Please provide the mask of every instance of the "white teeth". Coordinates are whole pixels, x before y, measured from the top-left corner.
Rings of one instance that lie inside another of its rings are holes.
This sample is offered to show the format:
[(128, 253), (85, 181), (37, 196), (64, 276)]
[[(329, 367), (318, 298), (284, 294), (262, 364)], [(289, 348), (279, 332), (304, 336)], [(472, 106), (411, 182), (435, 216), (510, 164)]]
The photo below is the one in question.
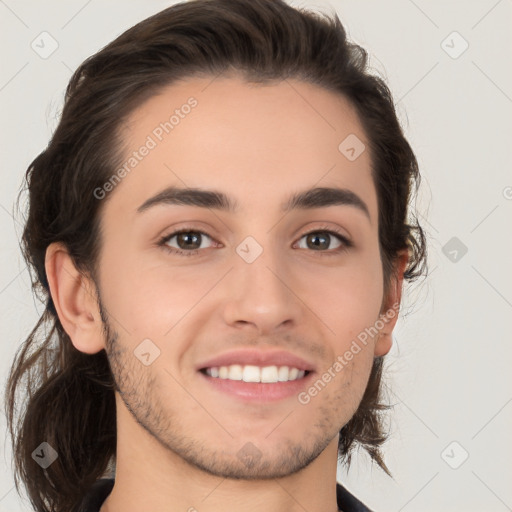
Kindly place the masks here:
[(245, 382), (259, 382), (261, 381), (260, 376), (260, 369), (256, 366), (246, 365), (248, 366), (244, 366), (243, 371), (243, 375), (242, 380)]
[(242, 380), (245, 382), (254, 382), (271, 383), (291, 381), (303, 378), (305, 375), (305, 371), (294, 367), (282, 366), (281, 367), (273, 366), (260, 367), (252, 365), (243, 365), (234, 365), (208, 368), (206, 370), (207, 375), (216, 378), (232, 380)]
[(242, 380), (243, 376), (243, 367), (240, 365), (233, 365), (227, 368), (229, 368), (228, 378), (231, 380)]
[(273, 383), (278, 382), (278, 370), (277, 366), (270, 366), (268, 367), (263, 367), (261, 370), (261, 382), (266, 383)]
[(291, 368), (289, 372), (288, 380), (294, 380), (297, 378), (299, 370), (296, 368)]
[(278, 375), (278, 380), (281, 381), (286, 381), (288, 380), (289, 372), (289, 368), (285, 366), (283, 366), (279, 368)]

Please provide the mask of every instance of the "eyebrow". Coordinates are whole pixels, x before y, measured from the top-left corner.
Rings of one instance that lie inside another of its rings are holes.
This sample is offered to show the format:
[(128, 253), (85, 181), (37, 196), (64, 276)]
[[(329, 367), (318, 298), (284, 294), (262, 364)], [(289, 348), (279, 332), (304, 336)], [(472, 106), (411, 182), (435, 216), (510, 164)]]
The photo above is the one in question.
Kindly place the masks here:
[[(156, 205), (184, 205), (235, 213), (239, 211), (239, 203), (222, 192), (195, 188), (182, 188), (170, 186), (147, 200), (137, 208), (137, 212), (141, 213)], [(281, 204), (281, 213), (287, 213), (293, 210), (305, 210), (333, 206), (351, 206), (364, 213), (371, 223), (369, 210), (365, 202), (356, 194), (348, 189), (328, 187), (317, 187), (293, 194), (288, 200)]]

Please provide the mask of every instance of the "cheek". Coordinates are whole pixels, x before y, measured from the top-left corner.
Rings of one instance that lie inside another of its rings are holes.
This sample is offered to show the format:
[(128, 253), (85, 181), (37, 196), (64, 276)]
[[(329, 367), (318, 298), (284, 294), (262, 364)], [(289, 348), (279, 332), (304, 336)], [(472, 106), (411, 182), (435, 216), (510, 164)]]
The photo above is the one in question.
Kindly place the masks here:
[[(101, 282), (101, 295), (117, 330), (121, 329), (123, 335), (132, 335), (136, 338), (162, 334), (163, 325), (169, 325), (172, 320), (173, 309), (170, 304), (177, 301), (177, 292), (165, 285), (165, 281), (158, 277), (157, 273), (150, 273), (140, 263), (127, 256), (123, 256), (112, 251), (102, 259), (100, 270)], [(129, 255), (129, 251), (124, 254)]]
[(316, 285), (311, 288), (311, 281), (307, 288), (303, 288), (308, 301), (329, 328), (331, 332), (341, 344), (341, 349), (348, 338), (356, 337), (375, 323), (378, 318), (383, 294), (382, 273), (379, 260), (371, 265), (360, 263), (337, 269), (329, 269), (329, 272), (323, 271), (323, 275), (317, 274), (314, 281)]
[(205, 294), (214, 287), (218, 280), (218, 274), (211, 269), (196, 266), (173, 268), (160, 262), (156, 264), (146, 262), (141, 258), (137, 261), (126, 258), (110, 265), (105, 262), (104, 275), (105, 303), (109, 305), (109, 313), (124, 326), (126, 331), (132, 335), (134, 343), (145, 338), (151, 338), (159, 345), (168, 343), (171, 338), (176, 344), (175, 334), (180, 331), (190, 318), (194, 318), (194, 311), (204, 298)]

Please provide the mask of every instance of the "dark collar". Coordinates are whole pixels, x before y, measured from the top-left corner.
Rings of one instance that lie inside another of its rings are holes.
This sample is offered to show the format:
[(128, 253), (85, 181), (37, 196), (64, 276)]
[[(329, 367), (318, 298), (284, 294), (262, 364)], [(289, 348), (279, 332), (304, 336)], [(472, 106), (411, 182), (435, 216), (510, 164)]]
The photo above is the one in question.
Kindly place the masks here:
[(343, 512), (372, 512), (372, 510), (365, 505), (360, 501), (345, 488), (340, 484), (338, 482), (336, 487), (337, 493), (337, 501), (338, 509)]

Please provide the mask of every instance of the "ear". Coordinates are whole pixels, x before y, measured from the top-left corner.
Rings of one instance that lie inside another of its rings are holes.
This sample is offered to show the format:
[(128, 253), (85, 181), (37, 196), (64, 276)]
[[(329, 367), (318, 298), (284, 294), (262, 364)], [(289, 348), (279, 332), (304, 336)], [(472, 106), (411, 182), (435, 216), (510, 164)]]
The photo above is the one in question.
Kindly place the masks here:
[(384, 298), (380, 316), (379, 329), (379, 334), (375, 346), (374, 355), (377, 357), (385, 355), (390, 351), (393, 343), (392, 336), (392, 332), (398, 319), (399, 310), (402, 292), (403, 276), (409, 257), (409, 251), (406, 249), (399, 252), (395, 261), (394, 273), (392, 275), (388, 295)]
[(45, 261), (45, 268), (49, 284), (51, 296), (61, 323), (76, 349), (84, 353), (93, 354), (98, 352), (105, 347), (105, 343), (103, 331), (103, 326), (97, 302), (96, 289), (94, 282), (77, 270), (71, 257), (64, 244), (60, 243), (52, 243), (47, 247)]

